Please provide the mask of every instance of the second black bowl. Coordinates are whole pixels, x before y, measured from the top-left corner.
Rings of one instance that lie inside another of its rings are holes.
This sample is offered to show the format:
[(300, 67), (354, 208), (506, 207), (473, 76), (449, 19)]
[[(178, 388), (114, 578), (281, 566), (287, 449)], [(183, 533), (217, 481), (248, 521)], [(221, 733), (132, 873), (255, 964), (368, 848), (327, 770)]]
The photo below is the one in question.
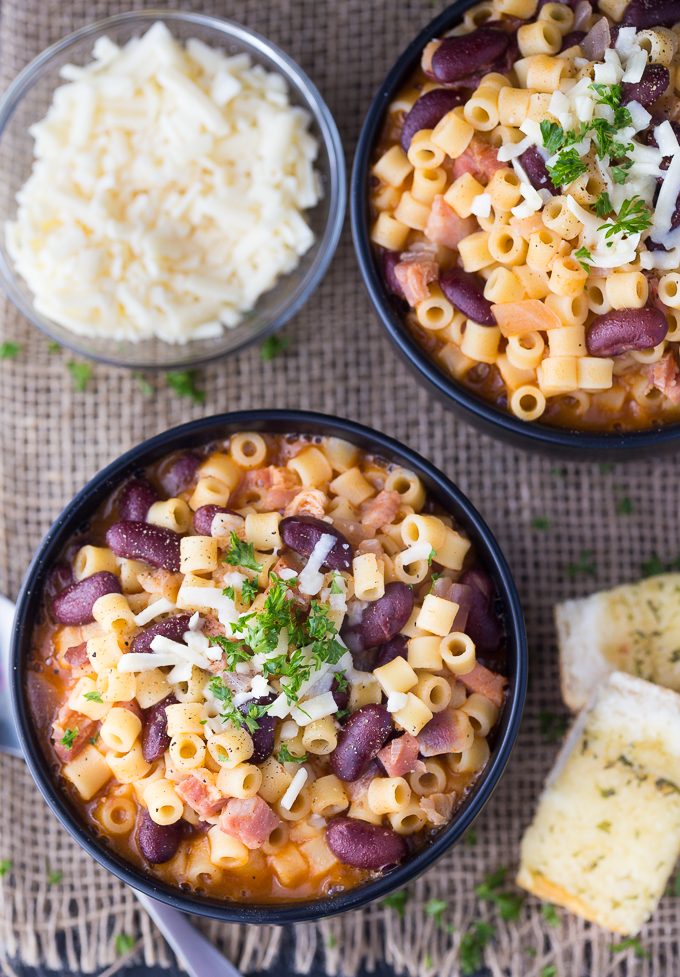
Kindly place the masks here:
[(404, 84), (418, 68), (423, 49), (429, 41), (448, 32), (460, 22), (463, 14), (480, 0), (457, 0), (427, 25), (404, 50), (378, 89), (367, 113), (356, 149), (351, 180), (350, 201), (353, 238), (360, 269), (371, 300), (388, 335), (417, 377), (433, 390), (442, 403), (485, 432), (517, 447), (595, 460), (623, 461), (674, 450), (680, 445), (680, 423), (627, 433), (590, 433), (551, 426), (537, 422), (525, 422), (487, 401), (456, 381), (430, 357), (407, 328), (398, 300), (387, 291), (370, 237), (371, 220), (369, 211), (368, 190), (373, 154), (383, 126), (388, 107)]

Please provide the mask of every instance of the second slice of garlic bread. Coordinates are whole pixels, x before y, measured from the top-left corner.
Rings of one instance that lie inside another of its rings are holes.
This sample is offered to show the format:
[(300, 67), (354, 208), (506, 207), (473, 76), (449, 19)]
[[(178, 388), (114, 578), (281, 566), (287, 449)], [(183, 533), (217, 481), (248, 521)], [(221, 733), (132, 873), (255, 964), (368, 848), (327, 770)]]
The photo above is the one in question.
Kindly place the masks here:
[(534, 818), (522, 840), (518, 884), (540, 898), (549, 900), (619, 934), (636, 934), (660, 900), (680, 852), (680, 695), (618, 671), (599, 687), (591, 704), (577, 717), (547, 781)]
[(578, 710), (588, 702), (593, 688), (617, 669), (680, 692), (680, 573), (655, 576), (634, 584), (620, 586), (612, 590), (599, 592), (585, 598), (566, 601), (556, 606), (555, 613), (559, 653), (562, 698), (570, 709)]

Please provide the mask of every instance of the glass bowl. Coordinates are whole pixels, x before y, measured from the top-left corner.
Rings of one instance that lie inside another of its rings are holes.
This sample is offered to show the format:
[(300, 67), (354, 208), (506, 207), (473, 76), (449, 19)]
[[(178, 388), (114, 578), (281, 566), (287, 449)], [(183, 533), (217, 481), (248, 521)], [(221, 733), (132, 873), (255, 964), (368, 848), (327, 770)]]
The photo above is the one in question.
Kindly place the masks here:
[[(286, 54), (258, 34), (225, 19), (200, 14), (175, 11), (147, 10), (117, 15), (82, 28), (48, 48), (21, 71), (0, 101), (0, 282), (9, 297), (28, 320), (54, 340), (83, 356), (117, 366), (148, 369), (186, 368), (238, 350), (279, 330), (306, 302), (325, 274), (340, 237), (346, 202), (346, 177), (342, 145), (336, 124), (320, 93), (299, 66)], [(58, 73), (65, 63), (84, 64), (91, 60), (93, 45), (99, 37), (107, 35), (120, 45), (143, 33), (157, 20), (165, 24), (176, 39), (183, 41), (194, 37), (231, 55), (245, 52), (268, 70), (278, 72), (286, 79), (292, 103), (304, 107), (311, 115), (310, 129), (320, 145), (315, 167), (321, 179), (323, 197), (317, 205), (304, 213), (315, 235), (314, 243), (292, 272), (280, 278), (235, 328), (226, 328), (220, 337), (192, 340), (180, 346), (157, 339), (133, 342), (79, 336), (36, 311), (30, 289), (15, 269), (4, 242), (4, 223), (16, 215), (16, 193), (30, 175), (33, 159), (33, 142), (28, 128), (45, 115), (55, 89), (63, 82)]]

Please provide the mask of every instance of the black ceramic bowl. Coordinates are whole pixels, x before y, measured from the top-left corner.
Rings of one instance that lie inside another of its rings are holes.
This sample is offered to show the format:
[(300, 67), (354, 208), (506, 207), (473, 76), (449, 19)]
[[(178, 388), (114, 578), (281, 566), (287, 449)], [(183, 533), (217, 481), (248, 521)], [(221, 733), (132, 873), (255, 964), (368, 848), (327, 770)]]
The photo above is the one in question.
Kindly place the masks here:
[(359, 265), (372, 302), (390, 338), (418, 377), (436, 393), (441, 401), (483, 431), (521, 448), (541, 449), (554, 453), (601, 460), (604, 453), (609, 460), (618, 461), (674, 450), (680, 442), (680, 423), (632, 433), (593, 434), (550, 426), (539, 422), (524, 422), (474, 393), (456, 381), (427, 354), (407, 328), (399, 301), (387, 291), (370, 237), (370, 217), (368, 203), (368, 188), (373, 152), (381, 131), (389, 104), (418, 67), (423, 48), (433, 38), (443, 35), (457, 25), (463, 14), (480, 0), (457, 0), (427, 25), (405, 49), (378, 89), (366, 116), (356, 149), (352, 173), (350, 198), (353, 235)]
[[(319, 918), (356, 908), (401, 887), (425, 869), (462, 836), (488, 800), (505, 767), (519, 730), (526, 690), (528, 661), (525, 631), (519, 599), (508, 565), (488, 527), (460, 490), (426, 460), (389, 437), (349, 421), (318, 414), (294, 411), (250, 411), (215, 416), (184, 424), (140, 444), (98, 473), (76, 496), (49, 530), (30, 565), (17, 605), (11, 657), (13, 703), (20, 741), (33, 777), (51, 809), (77, 842), (102, 865), (127, 884), (184, 911), (233, 922), (282, 924)], [(177, 450), (186, 449), (245, 430), (279, 433), (292, 432), (343, 437), (364, 449), (416, 471), (431, 494), (465, 528), (474, 542), (480, 562), (494, 580), (507, 636), (509, 693), (489, 765), (453, 821), (420, 854), (383, 876), (332, 898), (282, 905), (258, 905), (227, 902), (182, 891), (147, 874), (121, 858), (85, 827), (47, 759), (32, 719), (26, 693), (26, 681), (33, 626), (39, 614), (45, 576), (73, 535), (77, 533), (123, 480), (139, 469)]]

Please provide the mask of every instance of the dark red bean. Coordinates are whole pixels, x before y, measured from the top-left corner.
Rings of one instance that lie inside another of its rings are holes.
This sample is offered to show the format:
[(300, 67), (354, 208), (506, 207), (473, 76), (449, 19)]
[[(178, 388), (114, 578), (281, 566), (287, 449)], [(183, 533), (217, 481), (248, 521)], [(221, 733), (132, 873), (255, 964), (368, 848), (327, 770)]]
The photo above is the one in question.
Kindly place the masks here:
[(175, 855), (183, 836), (183, 830), (181, 826), (181, 820), (169, 825), (158, 825), (151, 818), (147, 810), (141, 809), (139, 815), (137, 834), (137, 845), (142, 856), (151, 864), (160, 864), (168, 861)]
[(387, 642), (381, 645), (377, 650), (376, 662), (374, 667), (379, 667), (388, 663), (397, 657), (402, 657), (406, 658), (408, 654), (408, 639), (403, 635), (399, 634)]
[(382, 256), (382, 267), (384, 280), (388, 291), (401, 299), (405, 300), (403, 289), (395, 274), (395, 267), (401, 260), (401, 256), (399, 252), (385, 250)]
[[(257, 764), (261, 763), (271, 755), (274, 749), (275, 741), (275, 731), (277, 720), (273, 717), (265, 715), (257, 718), (258, 727), (251, 734), (254, 751), (249, 762)], [(277, 695), (273, 693), (267, 696), (247, 701), (237, 708), (246, 716), (249, 708), (254, 705), (266, 705), (271, 703), (276, 699)]]
[(450, 111), (465, 102), (465, 96), (461, 93), (442, 88), (433, 90), (426, 93), (419, 98), (405, 117), (401, 135), (401, 144), (404, 150), (408, 152), (413, 136), (419, 131), (433, 129), (442, 118)]
[(505, 53), (509, 43), (508, 35), (502, 31), (487, 27), (480, 27), (471, 33), (445, 38), (434, 53), (432, 60), (432, 73), (437, 80), (446, 83), (460, 80), (491, 65)]
[(483, 295), (484, 282), (478, 275), (453, 267), (442, 273), (439, 278), (439, 284), (446, 298), (459, 310), (469, 318), (482, 325), (495, 325), (496, 321), (490, 303)]
[(170, 746), (170, 737), (167, 732), (167, 722), (166, 707), (177, 702), (173, 695), (169, 695), (165, 699), (146, 709), (143, 714), (143, 725), (141, 735), (142, 752), (145, 760), (150, 763), (159, 759)]
[(326, 840), (329, 847), (341, 863), (359, 868), (375, 870), (398, 864), (407, 855), (407, 846), (404, 838), (391, 829), (360, 820), (347, 817), (340, 817), (332, 820), (326, 828)]
[(408, 620), (413, 609), (414, 599), (412, 590), (405, 584), (400, 582), (391, 582), (386, 585), (384, 596), (368, 605), (356, 629), (360, 636), (365, 648), (377, 647), (390, 640), (400, 633)]
[(144, 561), (156, 567), (161, 567), (174, 572), (180, 571), (180, 534), (168, 529), (140, 521), (121, 521), (110, 526), (106, 534), (106, 543), (117, 556)]
[(198, 534), (208, 536), (212, 535), (212, 524), (214, 517), (217, 513), (230, 514), (235, 514), (234, 511), (224, 507), (212, 504), (201, 507), (195, 511), (193, 519), (194, 529)]
[(392, 730), (392, 719), (383, 705), (371, 704), (361, 708), (350, 716), (340, 734), (336, 748), (330, 755), (330, 768), (342, 781), (354, 781), (360, 777), (385, 743)]
[(526, 173), (532, 185), (535, 189), (545, 189), (554, 195), (558, 194), (559, 190), (555, 188), (549, 176), (544, 158), (536, 147), (532, 146), (519, 156), (519, 161)]
[(587, 347), (589, 355), (605, 357), (616, 356), (629, 351), (648, 349), (657, 346), (665, 337), (668, 331), (668, 323), (662, 312), (656, 308), (645, 307), (641, 309), (629, 309), (613, 310), (595, 318), (587, 332)]
[(658, 26), (672, 27), (676, 23), (680, 21), (680, 0), (631, 0), (624, 13), (622, 20), (622, 26), (635, 26), (638, 30)]
[(69, 563), (63, 560), (53, 565), (46, 577), (45, 586), (45, 590), (48, 597), (54, 597), (73, 583), (73, 572)]
[(52, 602), (52, 615), (59, 623), (69, 625), (82, 625), (93, 621), (92, 610), (94, 604), (98, 598), (110, 593), (121, 593), (121, 588), (119, 580), (113, 573), (106, 571), (101, 571), (72, 584), (55, 597)]
[(143, 478), (130, 479), (123, 489), (118, 504), (118, 510), (121, 521), (144, 521), (152, 504), (158, 500), (158, 492)]
[(337, 678), (334, 678), (331, 687), (331, 692), (335, 701), (338, 710), (346, 710), (349, 703), (349, 687), (346, 681), (342, 683), (343, 688), (340, 688), (340, 683)]
[(332, 535), (336, 541), (322, 565), (323, 569), (340, 571), (351, 569), (353, 554), (352, 548), (342, 533), (330, 524), (311, 516), (298, 515), (284, 518), (279, 525), (279, 530), (282, 541), (288, 547), (303, 556), (309, 556), (320, 539), (322, 535)]
[(495, 612), (494, 605), (495, 590), (492, 582), (488, 576), (478, 569), (465, 571), (461, 576), (459, 584), (467, 586), (468, 614), (465, 626), (465, 630), (475, 643), (478, 653), (486, 655), (495, 655), (500, 650), (503, 634), (502, 625)]
[(670, 74), (667, 67), (657, 64), (650, 64), (645, 67), (641, 80), (636, 83), (622, 83), (621, 88), (622, 94), (621, 98), (622, 104), (627, 104), (632, 101), (637, 101), (646, 108), (650, 108), (666, 91), (670, 83)]
[(195, 454), (189, 452), (179, 456), (161, 475), (160, 482), (165, 492), (171, 497), (175, 497), (191, 485), (194, 481), (201, 459)]
[(183, 636), (189, 629), (190, 615), (181, 615), (176, 617), (164, 619), (151, 625), (134, 637), (130, 650), (137, 653), (147, 653), (152, 651), (151, 644), (154, 638), (159, 635), (181, 642)]
[(561, 51), (563, 51), (573, 46), (579, 45), (586, 35), (586, 31), (576, 30), (568, 33), (563, 36)]

